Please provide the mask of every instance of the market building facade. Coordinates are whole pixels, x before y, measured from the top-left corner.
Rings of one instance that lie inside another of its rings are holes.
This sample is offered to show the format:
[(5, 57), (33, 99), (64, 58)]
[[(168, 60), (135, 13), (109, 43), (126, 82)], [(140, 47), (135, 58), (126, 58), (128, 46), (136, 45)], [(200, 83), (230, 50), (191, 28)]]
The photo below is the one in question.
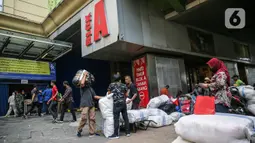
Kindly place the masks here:
[[(170, 85), (170, 90), (174, 96), (179, 89), (185, 92), (191, 91), (195, 84), (203, 81), (205, 77), (210, 77), (213, 75), (205, 63), (212, 57), (217, 57), (224, 61), (229, 70), (230, 75), (239, 74), (242, 79), (248, 84), (255, 84), (254, 73), (254, 61), (253, 56), (255, 53), (254, 48), (254, 44), (250, 37), (246, 37), (243, 42), (242, 36), (228, 35), (226, 33), (227, 28), (221, 29), (224, 24), (218, 25), (220, 29), (210, 31), (211, 27), (216, 26), (212, 24), (207, 27), (203, 27), (187, 18), (191, 15), (197, 15), (204, 12), (208, 13), (208, 7), (218, 5), (223, 5), (216, 14), (224, 16), (224, 12), (229, 6), (229, 1), (224, 3), (219, 1), (212, 2), (199, 0), (193, 1), (186, 5), (186, 11), (182, 13), (173, 11), (165, 15), (160, 8), (155, 7), (155, 2), (146, 0), (136, 1), (100, 0), (94, 0), (76, 15), (71, 21), (76, 21), (81, 24), (80, 33), (80, 41), (76, 39), (75, 42), (81, 42), (81, 56), (85, 58), (110, 61), (111, 73), (118, 71), (125, 73), (132, 74), (140, 92), (141, 97), (145, 100), (141, 105), (145, 106), (149, 99), (159, 94), (159, 89), (166, 85)], [(209, 19), (206, 16), (195, 19), (201, 18), (201, 23), (206, 23), (206, 20), (218, 20), (214, 16)], [(63, 26), (67, 29), (73, 25), (69, 23)], [(59, 30), (58, 33), (65, 32), (65, 30)], [(124, 64), (127, 68), (119, 68)], [(244, 3), (242, 6), (249, 11)], [(112, 64), (113, 62), (117, 63), (117, 67)], [(132, 73), (126, 69), (132, 69)], [(53, 34), (52, 38), (57, 36)], [(239, 33), (240, 35), (245, 33)]]

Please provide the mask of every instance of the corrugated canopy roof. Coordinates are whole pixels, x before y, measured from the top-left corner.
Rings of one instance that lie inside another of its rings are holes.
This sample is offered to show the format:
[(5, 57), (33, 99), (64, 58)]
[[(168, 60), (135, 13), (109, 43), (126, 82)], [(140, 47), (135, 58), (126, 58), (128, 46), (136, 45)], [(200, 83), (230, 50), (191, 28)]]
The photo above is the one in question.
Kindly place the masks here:
[(72, 45), (71, 43), (53, 40), (48, 39), (29, 35), (22, 34), (0, 30), (0, 56), (7, 57), (17, 58), (22, 59), (39, 60), (54, 61), (62, 56), (72, 50)]

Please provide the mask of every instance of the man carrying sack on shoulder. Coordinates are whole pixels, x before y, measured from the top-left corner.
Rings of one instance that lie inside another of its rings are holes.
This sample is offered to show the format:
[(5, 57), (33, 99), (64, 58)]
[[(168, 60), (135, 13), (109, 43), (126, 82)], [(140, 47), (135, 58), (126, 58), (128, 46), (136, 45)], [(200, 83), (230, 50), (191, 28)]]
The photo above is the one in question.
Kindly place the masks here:
[(86, 79), (89, 73), (86, 71), (84, 74), (80, 84), (80, 93), (81, 97), (80, 101), (81, 119), (81, 120), (78, 127), (77, 136), (80, 137), (81, 137), (82, 130), (85, 125), (86, 125), (88, 119), (89, 121), (89, 137), (94, 137), (95, 135), (96, 124), (96, 120), (95, 118), (96, 116), (95, 109), (94, 105), (95, 107), (94, 99), (100, 99), (101, 97), (96, 95), (95, 91), (93, 89), (90, 84), (87, 84)]

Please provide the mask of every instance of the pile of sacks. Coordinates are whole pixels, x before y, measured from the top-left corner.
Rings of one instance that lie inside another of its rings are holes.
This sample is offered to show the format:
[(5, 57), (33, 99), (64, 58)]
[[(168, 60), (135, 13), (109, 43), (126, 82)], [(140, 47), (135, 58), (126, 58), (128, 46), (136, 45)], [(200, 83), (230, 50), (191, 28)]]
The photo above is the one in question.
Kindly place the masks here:
[(247, 105), (248, 105), (247, 107), (250, 112), (254, 115), (255, 115), (255, 92), (254, 87), (253, 87), (249, 85), (245, 86), (240, 86), (238, 87), (239, 93), (239, 94), (247, 100)]
[[(175, 111), (170, 108), (166, 108), (164, 109), (169, 109), (171, 110), (164, 111), (157, 108), (163, 107), (167, 107), (165, 106), (171, 107), (171, 105), (173, 105), (170, 100), (168, 96), (166, 95), (160, 95), (162, 96), (155, 97), (150, 100), (147, 106), (147, 111), (150, 111), (151, 115), (149, 115), (148, 120), (151, 120), (155, 122), (151, 122), (149, 126), (152, 127), (160, 127), (172, 124), (174, 122), (178, 121), (184, 114), (177, 112), (173, 112)], [(157, 114), (158, 111), (162, 112), (161, 114)], [(168, 112), (169, 111), (171, 112)], [(171, 115), (168, 115), (169, 114)]]
[(253, 117), (240, 115), (228, 114), (218, 113), (214, 115), (192, 115), (186, 116), (180, 119), (175, 125), (175, 130), (177, 134), (179, 137), (172, 143), (247, 143), (254, 142), (254, 134), (254, 124), (255, 118)]
[[(178, 121), (183, 115), (183, 114), (176, 112), (173, 113), (169, 115), (165, 112), (157, 108), (158, 107), (163, 103), (170, 99), (165, 95), (161, 95), (163, 96), (156, 97), (150, 100), (150, 102), (147, 109), (134, 110), (130, 110), (132, 106), (132, 102), (128, 104), (127, 105), (128, 110), (127, 112), (129, 120), (129, 123), (133, 123), (141, 121), (150, 120), (154, 121), (155, 122), (150, 122), (149, 126), (152, 127), (160, 127), (172, 124), (174, 122)], [(113, 107), (113, 100), (111, 96), (113, 94), (111, 94), (99, 100), (99, 108), (100, 108), (103, 120), (102, 129), (105, 136), (108, 137), (112, 135), (114, 131)], [(120, 117), (120, 121), (124, 121), (121, 115)]]

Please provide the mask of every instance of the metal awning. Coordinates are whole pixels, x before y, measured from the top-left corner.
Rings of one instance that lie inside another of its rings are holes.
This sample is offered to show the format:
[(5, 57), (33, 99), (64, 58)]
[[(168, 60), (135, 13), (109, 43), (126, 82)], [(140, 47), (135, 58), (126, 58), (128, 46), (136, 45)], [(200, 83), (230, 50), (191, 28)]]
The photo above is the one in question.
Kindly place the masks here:
[(0, 57), (9, 57), (22, 59), (39, 60), (54, 61), (72, 50), (72, 45), (71, 43), (53, 40), (48, 39), (34, 36), (30, 35), (16, 33), (3, 30), (0, 30)]

